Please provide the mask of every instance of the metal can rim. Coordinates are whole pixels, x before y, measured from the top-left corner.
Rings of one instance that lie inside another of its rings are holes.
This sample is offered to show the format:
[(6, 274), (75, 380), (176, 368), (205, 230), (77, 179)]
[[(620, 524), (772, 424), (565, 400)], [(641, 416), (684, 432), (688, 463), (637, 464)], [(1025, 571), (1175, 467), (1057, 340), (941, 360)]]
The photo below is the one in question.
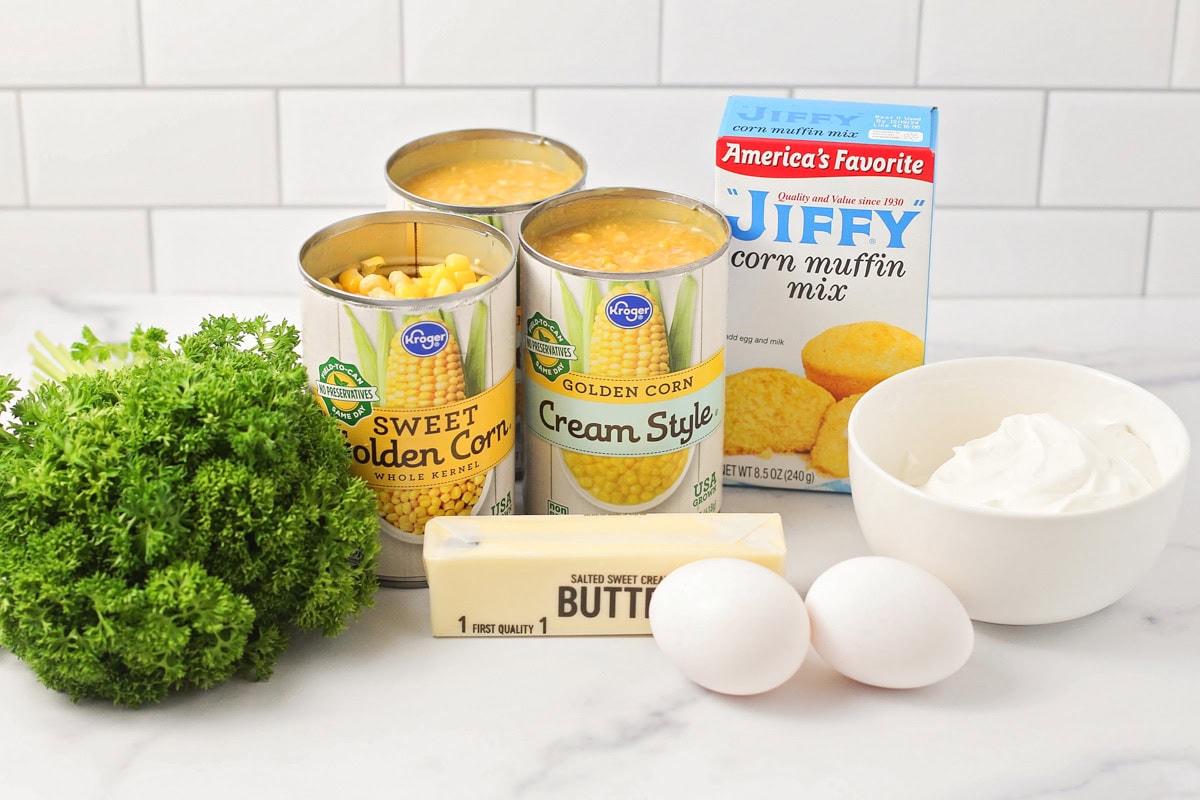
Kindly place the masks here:
[[(585, 183), (587, 175), (587, 163), (581, 154), (574, 148), (557, 139), (531, 132), (497, 128), (476, 128), (446, 131), (428, 135), (408, 142), (392, 153), (385, 162), (385, 178), (390, 189), (407, 200), (422, 205), (453, 213), (487, 216), (528, 210), (549, 198), (519, 203), (494, 206), (480, 206), (462, 205), (433, 200), (412, 193), (397, 184), (392, 177), (392, 167), (398, 160), (423, 147), (438, 143), (487, 139), (508, 139), (536, 145), (548, 145), (562, 152), (581, 169), (580, 178), (563, 192), (577, 191)], [(550, 197), (561, 196), (561, 192)]]
[[(525, 253), (566, 273), (582, 277), (594, 277), (598, 275), (618, 275), (623, 278), (638, 278), (661, 277), (687, 273), (703, 267), (723, 257), (729, 248), (732, 231), (728, 221), (716, 208), (694, 197), (680, 193), (639, 187), (613, 186), (569, 191), (538, 203), (523, 219), (519, 231), (519, 248)], [(681, 206), (700, 213), (715, 220), (723, 233), (723, 237), (717, 249), (704, 258), (684, 264), (657, 270), (609, 272), (575, 266), (549, 258), (531, 245), (527, 240), (526, 231), (531, 221), (536, 222), (540, 215), (556, 208), (579, 202), (586, 202), (600, 197), (626, 197), (660, 201)]]
[[(448, 212), (419, 210), (371, 212), (344, 218), (329, 224), (311, 235), (300, 248), (298, 256), (298, 268), (302, 278), (308, 286), (321, 293), (344, 302), (368, 307), (409, 309), (415, 313), (446, 306), (449, 298), (474, 298), (490, 292), (493, 284), (507, 278), (517, 267), (518, 251), (512, 239), (500, 229), (472, 217)], [(437, 297), (410, 299), (392, 299), (374, 298), (334, 289), (324, 285), (304, 267), (305, 256), (316, 245), (335, 236), (372, 224), (429, 224), (466, 229), (476, 233), (495, 236), (507, 247), (509, 254), (508, 264), (489, 282), (475, 288)]]

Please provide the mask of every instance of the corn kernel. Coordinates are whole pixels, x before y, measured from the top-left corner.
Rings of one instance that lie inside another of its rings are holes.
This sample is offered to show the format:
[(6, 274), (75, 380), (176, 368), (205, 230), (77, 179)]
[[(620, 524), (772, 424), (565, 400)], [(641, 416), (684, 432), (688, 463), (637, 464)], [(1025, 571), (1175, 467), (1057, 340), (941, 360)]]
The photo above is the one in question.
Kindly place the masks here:
[(371, 291), (375, 289), (387, 290), (390, 295), (391, 286), (388, 280), (383, 276), (377, 273), (373, 273), (362, 278), (357, 292), (370, 295)]
[(385, 259), (381, 256), (376, 255), (360, 261), (360, 272), (365, 276), (374, 274), (386, 263)]
[(362, 280), (362, 276), (359, 272), (357, 268), (348, 268), (339, 274), (338, 282), (343, 290), (357, 293)]
[(444, 262), (447, 267), (454, 271), (459, 271), (465, 269), (469, 269), (470, 265), (470, 261), (465, 255), (458, 253), (452, 253), (447, 255)]
[(442, 263), (419, 265), (415, 269), (398, 266), (388, 267), (383, 256), (374, 256), (364, 259), (356, 266), (346, 268), (335, 277), (319, 279), (324, 285), (369, 297), (384, 297), (376, 290), (386, 290), (390, 296), (400, 299), (419, 299), (442, 296), (462, 291), (467, 287), (474, 288), (490, 279), (478, 266), (478, 259), (473, 266), (467, 256), (451, 252)]

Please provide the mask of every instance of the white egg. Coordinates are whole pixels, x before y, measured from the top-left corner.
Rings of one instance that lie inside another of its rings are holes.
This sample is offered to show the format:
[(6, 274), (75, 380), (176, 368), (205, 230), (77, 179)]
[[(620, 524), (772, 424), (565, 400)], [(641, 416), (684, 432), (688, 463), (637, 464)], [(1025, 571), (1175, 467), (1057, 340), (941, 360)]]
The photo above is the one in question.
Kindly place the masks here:
[(880, 556), (868, 556), (846, 560), (829, 568), (814, 581), (805, 599), (812, 626), (811, 639), (813, 648), (835, 670), (860, 683), (887, 688), (914, 688), (929, 685), (948, 677), (964, 665), (973, 649), (974, 630), (964, 607), (950, 589), (935, 576), (904, 561)]
[(654, 591), (648, 615), (653, 637), (668, 660), (694, 682), (712, 691), (733, 695), (752, 695), (772, 690), (790, 678), (800, 667), (809, 649), (809, 621), (801, 595), (781, 576), (763, 565), (737, 558), (709, 558), (690, 563), (670, 572)]

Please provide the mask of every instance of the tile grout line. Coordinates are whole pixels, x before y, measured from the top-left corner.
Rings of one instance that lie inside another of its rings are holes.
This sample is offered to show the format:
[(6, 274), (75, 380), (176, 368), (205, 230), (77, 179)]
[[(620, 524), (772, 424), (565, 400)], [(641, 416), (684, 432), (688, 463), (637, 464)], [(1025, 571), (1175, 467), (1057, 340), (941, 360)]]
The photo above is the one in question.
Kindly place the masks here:
[(398, 62), (399, 87), (406, 86), (405, 54), (404, 37), (405, 25), (404, 0), (396, 0), (397, 8)]
[(1043, 115), (1038, 152), (1038, 160), (1036, 170), (1036, 182), (1035, 207), (1043, 207), (1043, 188), (1044, 184), (1047, 138), (1049, 123), (1050, 90), (1043, 90), (1043, 96), (1042, 109)]
[(1180, 25), (1182, 13), (1180, 0), (1176, 0), (1173, 21), (1173, 33), (1168, 55), (1168, 66), (1167, 83), (1166, 87), (1169, 91), (1174, 84), (1175, 74), (1175, 57), (1178, 47), (1180, 31)]
[(920, 86), (920, 72), (924, 6), (924, 0), (918, 0), (917, 11), (917, 28), (915, 36), (914, 69), (912, 86), (915, 88)]
[[(158, 268), (154, 244), (154, 230), (152, 218), (152, 208), (148, 205), (144, 210), (144, 221), (146, 233), (146, 253), (148, 268), (148, 293), (152, 295), (158, 293), (158, 282), (157, 278)], [(138, 49), (138, 59), (139, 81), (142, 88), (146, 87), (147, 83), (146, 77), (145, 30), (142, 0), (137, 0), (135, 7), (138, 35), (137, 45)]]
[(274, 207), (278, 208), (283, 206), (282, 192), (283, 180), (283, 171), (282, 167), (283, 155), (282, 147), (281, 94), (279, 89), (274, 89), (273, 94), (273, 114), (275, 149), (275, 176), (276, 180), (275, 193), (275, 202)]
[(21, 185), (23, 197), (23, 203), (22, 208), (32, 208), (32, 202), (30, 186), (28, 158), (25, 131), (23, 101), (24, 103), (24, 92), (19, 90), (14, 93), (18, 158), (21, 174)]
[(138, 33), (138, 58), (139, 78), (140, 84), (143, 88), (147, 85), (146, 76), (145, 39), (145, 30), (142, 0), (137, 0), (135, 5)]
[[(50, 212), (136, 211), (149, 207), (155, 210), (204, 212), (221, 211), (314, 211), (373, 208), (377, 204), (366, 200), (356, 202), (331, 201), (327, 202), (265, 203), (156, 203), (151, 206), (135, 203), (104, 205), (72, 204), (44, 204), (0, 205), (0, 210), (22, 210)], [(988, 205), (973, 203), (959, 204), (939, 204), (937, 211), (1001, 212), (1141, 213), (1155, 211), (1200, 212), (1200, 205), (1173, 205), (1160, 208), (1149, 205), (1128, 206), (1120, 205), (1044, 205), (1036, 203), (999, 205)]]
[(665, 11), (664, 4), (667, 0), (658, 0), (658, 43), (656, 63), (656, 76), (655, 85), (659, 87), (663, 86), (664, 37), (665, 33)]
[(1141, 289), (1140, 296), (1144, 297), (1148, 296), (1150, 270), (1151, 264), (1150, 259), (1155, 219), (1156, 215), (1155, 209), (1151, 208), (1146, 210), (1146, 239), (1144, 247), (1143, 261), (1141, 279)]
[(146, 226), (147, 240), (147, 254), (149, 269), (149, 294), (158, 294), (157, 268), (154, 243), (154, 230), (152, 220), (152, 207), (146, 207), (144, 211), (144, 217)]
[[(934, 91), (1005, 92), (1064, 92), (1091, 94), (1189, 96), (1200, 97), (1200, 87), (1126, 86), (1090, 86), (1027, 84), (932, 83), (919, 85), (870, 83), (817, 83), (809, 84), (733, 81), (697, 83), (584, 83), (540, 84), (539, 88), (579, 91), (598, 90), (682, 90), (686, 91), (802, 89), (865, 91), (869, 90), (890, 91), (918, 88)], [(43, 93), (118, 92), (269, 91), (394, 91), (399, 88), (416, 92), (495, 91), (524, 89), (531, 84), (497, 84), (475, 83), (449, 84), (406, 84), (401, 87), (389, 82), (372, 83), (273, 83), (158, 83), (151, 85), (105, 83), (65, 85), (0, 85), (0, 90), (22, 90)]]

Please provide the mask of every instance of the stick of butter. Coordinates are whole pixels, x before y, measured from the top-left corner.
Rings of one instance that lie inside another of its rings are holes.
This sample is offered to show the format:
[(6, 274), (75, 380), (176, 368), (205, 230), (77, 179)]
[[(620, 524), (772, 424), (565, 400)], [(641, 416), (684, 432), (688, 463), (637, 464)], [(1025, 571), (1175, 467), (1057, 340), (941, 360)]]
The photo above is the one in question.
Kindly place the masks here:
[(654, 589), (666, 574), (684, 564), (706, 558), (735, 557), (759, 563), (783, 575), (785, 571), (786, 547), (780, 515), (775, 513), (668, 513), (643, 515), (606, 515), (444, 516), (429, 519), (423, 537), (433, 636), (539, 636), (649, 634), (648, 609)]

